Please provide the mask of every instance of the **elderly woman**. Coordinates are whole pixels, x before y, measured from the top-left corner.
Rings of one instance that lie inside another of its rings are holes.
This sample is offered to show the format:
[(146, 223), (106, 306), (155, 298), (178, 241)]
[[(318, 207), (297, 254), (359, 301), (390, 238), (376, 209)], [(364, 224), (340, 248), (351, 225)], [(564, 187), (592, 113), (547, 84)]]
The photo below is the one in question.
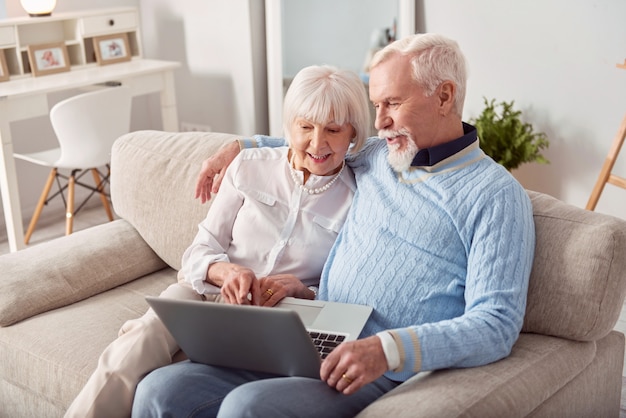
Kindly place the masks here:
[[(313, 299), (324, 263), (348, 212), (355, 189), (354, 176), (344, 161), (346, 154), (359, 151), (370, 129), (369, 105), (364, 87), (357, 74), (327, 66), (311, 66), (300, 71), (293, 80), (284, 100), (284, 130), (290, 146), (283, 148), (265, 148), (244, 150), (228, 168), (219, 191), (191, 246), (184, 253), (178, 283), (165, 290), (160, 297), (222, 301), (228, 303), (273, 306), (286, 296)], [(179, 348), (154, 312), (150, 309), (144, 316), (123, 325), (120, 335), (101, 355), (97, 369), (67, 411), (66, 416), (129, 416), (136, 386), (149, 371), (171, 363)]]
[(241, 304), (273, 305), (286, 296), (312, 299), (315, 293), (306, 287), (316, 285), (323, 265), (349, 208), (355, 184), (351, 171), (344, 163), (345, 153), (357, 151), (365, 138), (368, 128), (368, 110), (363, 87), (351, 73), (326, 67), (307, 67), (295, 77), (284, 101), (284, 127), (290, 148), (244, 150), (226, 174), (220, 190), (192, 245), (183, 256), (183, 272), (186, 280), (200, 293), (220, 292), (227, 302)]

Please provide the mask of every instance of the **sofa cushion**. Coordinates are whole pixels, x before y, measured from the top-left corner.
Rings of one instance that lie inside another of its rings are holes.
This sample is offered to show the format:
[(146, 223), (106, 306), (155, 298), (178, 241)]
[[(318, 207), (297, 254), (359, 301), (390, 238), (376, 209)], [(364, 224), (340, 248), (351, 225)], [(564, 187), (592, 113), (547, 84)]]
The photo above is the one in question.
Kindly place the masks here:
[(133, 225), (152, 249), (169, 265), (176, 270), (180, 270), (182, 254), (191, 243), (197, 231), (197, 226), (206, 215), (209, 205), (194, 199), (196, 181), (202, 161), (214, 153), (224, 144), (239, 138), (229, 134), (197, 132), (185, 133), (175, 133), (156, 131), (138, 131), (126, 135), (118, 139), (113, 146), (111, 164), (111, 195), (115, 212)]
[(596, 352), (593, 362), (547, 401), (543, 403), (528, 416), (528, 418), (583, 417), (616, 417), (623, 416), (620, 410), (620, 404), (622, 389), (622, 374), (624, 359), (624, 347), (625, 339), (623, 333), (616, 331), (612, 331), (605, 338), (595, 341)]
[(176, 272), (166, 267), (156, 272), (87, 299), (25, 320), (0, 330), (0, 417), (61, 417), (96, 367), (99, 356), (107, 345), (117, 337), (119, 329), (125, 321), (136, 318), (144, 314), (148, 308), (144, 295), (156, 296), (176, 280)]
[(589, 341), (599, 339), (610, 332), (619, 318), (626, 291), (626, 221), (606, 215), (590, 212), (565, 203), (547, 195), (529, 191), (533, 206), (536, 235), (535, 257), (530, 279), (527, 307), (523, 331), (563, 337), (574, 340)]
[(165, 264), (148, 246), (129, 223), (123, 220), (118, 220), (93, 227), (16, 252), (4, 255), (0, 259), (0, 269), (2, 276), (0, 283), (0, 326), (8, 326), (25, 318), (79, 301), (163, 268)]

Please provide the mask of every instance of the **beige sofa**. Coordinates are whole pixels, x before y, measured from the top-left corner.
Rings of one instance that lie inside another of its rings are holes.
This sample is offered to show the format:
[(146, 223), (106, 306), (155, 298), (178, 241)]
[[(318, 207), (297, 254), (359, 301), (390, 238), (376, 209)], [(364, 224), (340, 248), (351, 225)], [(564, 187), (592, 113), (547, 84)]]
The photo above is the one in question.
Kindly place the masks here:
[[(174, 281), (182, 253), (195, 234), (197, 225), (209, 208), (193, 199), (194, 185), (201, 161), (234, 136), (214, 133), (172, 133), (145, 131), (128, 134), (115, 143), (112, 159), (112, 193), (114, 208), (120, 219), (14, 253), (0, 256), (0, 417), (60, 417), (93, 370), (100, 352), (116, 335), (123, 322), (146, 311), (145, 295), (155, 295)], [(524, 330), (509, 358), (483, 367), (419, 374), (367, 408), (358, 417), (453, 417), (460, 416), (487, 417), (618, 417), (619, 411), (625, 336), (612, 330), (620, 314), (626, 290), (626, 221), (572, 207), (543, 194), (529, 192), (534, 206), (537, 237), (536, 255), (531, 279)]]

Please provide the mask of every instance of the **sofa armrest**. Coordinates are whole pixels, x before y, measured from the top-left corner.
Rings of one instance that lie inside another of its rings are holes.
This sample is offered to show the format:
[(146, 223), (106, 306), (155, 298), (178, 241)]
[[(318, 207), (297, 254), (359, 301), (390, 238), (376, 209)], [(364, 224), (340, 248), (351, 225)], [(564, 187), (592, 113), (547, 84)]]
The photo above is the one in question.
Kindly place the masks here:
[(166, 263), (157, 256), (129, 223), (124, 220), (118, 220), (87, 229), (13, 253), (0, 256), (0, 270), (2, 274), (0, 281), (0, 326), (7, 326), (32, 316), (82, 300), (166, 267)]
[(582, 341), (592, 341), (606, 336), (614, 327), (621, 313), (626, 291), (626, 220), (595, 212), (587, 211), (558, 200), (546, 194), (528, 191), (533, 207), (536, 236), (535, 256), (529, 284), (527, 307), (522, 331), (550, 335)]
[[(535, 334), (522, 333), (513, 348), (509, 357), (485, 366), (461, 369), (449, 369), (420, 373), (389, 392), (358, 414), (357, 418), (393, 417), (397, 418), (410, 417), (525, 417), (531, 415), (544, 401), (557, 393), (593, 362), (596, 352), (596, 342), (581, 342)], [(588, 401), (596, 402), (597, 398), (590, 393)], [(582, 393), (592, 392), (590, 388), (582, 387)]]

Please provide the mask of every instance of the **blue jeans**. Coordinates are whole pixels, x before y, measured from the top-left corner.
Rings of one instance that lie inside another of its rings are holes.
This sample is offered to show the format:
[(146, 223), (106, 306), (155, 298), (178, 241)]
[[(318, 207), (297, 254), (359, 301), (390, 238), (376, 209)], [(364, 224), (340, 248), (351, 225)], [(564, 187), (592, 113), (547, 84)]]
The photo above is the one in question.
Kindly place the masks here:
[(157, 417), (161, 418), (208, 417), (220, 417), (225, 418), (238, 417), (299, 417), (353, 417), (371, 403), (387, 392), (396, 387), (398, 383), (382, 377), (362, 388), (354, 395), (343, 395), (320, 380), (300, 377), (279, 377), (275, 375), (242, 370), (216, 367), (186, 361), (160, 368), (147, 375), (137, 387), (131, 416), (139, 418)]

